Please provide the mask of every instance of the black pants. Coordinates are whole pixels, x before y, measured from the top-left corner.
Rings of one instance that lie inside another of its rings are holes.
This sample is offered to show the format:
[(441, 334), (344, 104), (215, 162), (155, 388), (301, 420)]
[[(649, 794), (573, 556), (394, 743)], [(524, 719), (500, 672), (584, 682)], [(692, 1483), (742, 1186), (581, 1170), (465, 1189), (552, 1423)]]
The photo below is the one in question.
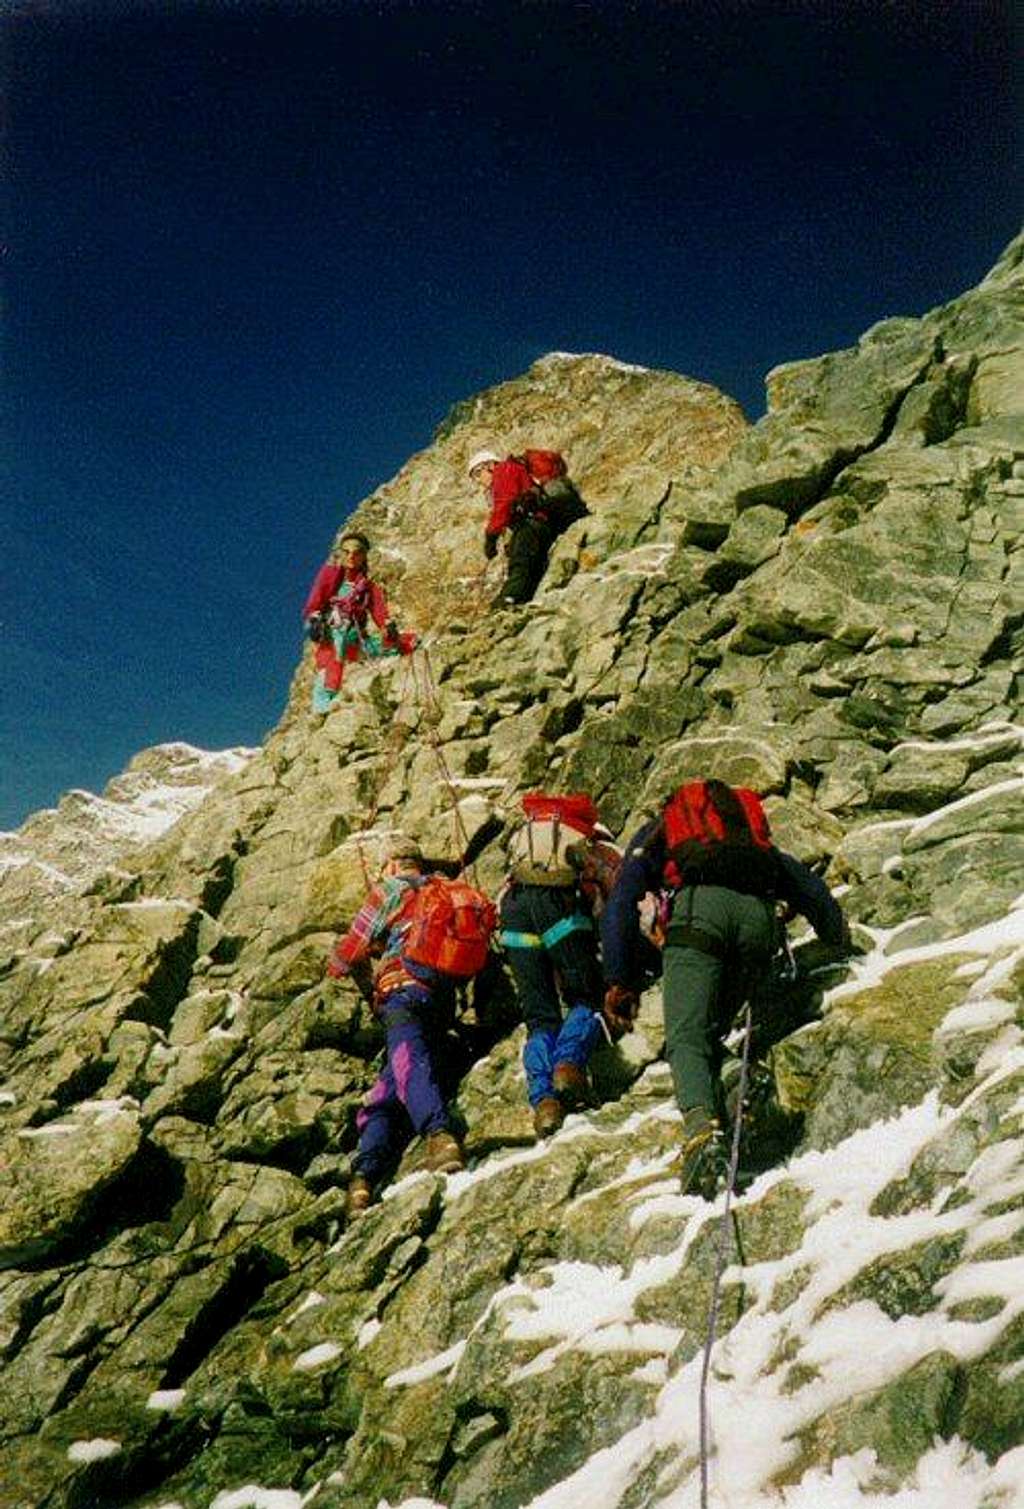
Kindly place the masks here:
[[(550, 948), (509, 948), (507, 956), (528, 1031), (543, 1030), (558, 1031), (562, 1023), (561, 997), (568, 1005), (586, 1004), (598, 1009), (602, 995), (602, 983), (597, 957), (596, 932), (582, 929), (569, 932)], [(501, 905), (501, 928), (538, 935), (579, 910), (574, 888), (514, 885), (503, 897)]]
[(507, 557), (507, 578), (498, 599), (517, 604), (527, 602), (532, 598), (544, 574), (555, 532), (547, 520), (527, 518), (511, 528)]

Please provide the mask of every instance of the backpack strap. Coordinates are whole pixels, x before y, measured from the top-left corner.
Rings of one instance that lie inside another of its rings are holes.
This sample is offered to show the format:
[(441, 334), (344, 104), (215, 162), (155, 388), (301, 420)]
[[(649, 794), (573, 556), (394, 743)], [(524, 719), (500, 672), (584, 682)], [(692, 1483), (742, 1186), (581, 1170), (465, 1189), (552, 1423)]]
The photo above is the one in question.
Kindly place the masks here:
[(530, 487), (519, 495), (514, 501), (510, 517), (510, 524), (515, 524), (535, 516), (544, 503), (545, 496), (543, 483), (534, 478), (524, 455), (510, 455), (508, 459), (522, 466), (530, 478)]

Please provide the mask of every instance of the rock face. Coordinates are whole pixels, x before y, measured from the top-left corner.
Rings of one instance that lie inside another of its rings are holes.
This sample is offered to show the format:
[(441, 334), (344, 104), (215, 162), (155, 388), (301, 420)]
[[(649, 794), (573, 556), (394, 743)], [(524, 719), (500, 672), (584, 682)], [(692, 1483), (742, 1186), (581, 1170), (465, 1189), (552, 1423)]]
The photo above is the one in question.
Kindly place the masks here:
[[(594, 1062), (595, 1104), (534, 1147), (523, 1095), (513, 1003), (500, 969), (450, 1039), (471, 1170), (447, 1178), (422, 1172), (414, 1144), (386, 1198), (348, 1231), (341, 1216), (359, 1096), (372, 1080), (380, 1036), (353, 989), (322, 977), (329, 942), (354, 914), (386, 833), (399, 827), (442, 856), (537, 782), (590, 791), (617, 832), (683, 777), (712, 774), (759, 787), (783, 847), (829, 866), (865, 955), (837, 971), (801, 943), (802, 973), (763, 1020), (710, 1382), (711, 1483), (738, 1504), (822, 1505), (904, 1488), (928, 1502), (1000, 1509), (1024, 1492), (1021, 1243), (1024, 725), (1019, 714), (1024, 638), (1024, 269), (1019, 241), (978, 288), (920, 320), (887, 320), (849, 350), (770, 373), (771, 413), (753, 428), (713, 389), (594, 357), (555, 357), (451, 412), (437, 440), (357, 511), (404, 620), (428, 631), (417, 658), (357, 668), (324, 721), (307, 713), (309, 666), (297, 672), (287, 715), (263, 748), (154, 842), (122, 851), (60, 895), (25, 892), (0, 958), (0, 1155), (7, 1175), (0, 1229), (0, 1420), (5, 1509), (136, 1505), (485, 1509), (697, 1503), (698, 1388), (720, 1227), (713, 1207), (679, 1193), (671, 1168), (680, 1133), (660, 1044), (658, 991), (645, 998), (637, 1033)], [(528, 609), (486, 615), (477, 569), (482, 510), (461, 473), (467, 454), (489, 440), (564, 448), (593, 511), (559, 541), (538, 599)], [(499, 843), (484, 849), (479, 878), (495, 888), (504, 864)]]
[(739, 405), (712, 387), (671, 373), (640, 368), (602, 356), (553, 353), (535, 363), (524, 376), (455, 405), (436, 432), (435, 441), (360, 506), (357, 517), (374, 544), (373, 565), (391, 583), (408, 619), (421, 631), (466, 616), (479, 618), (501, 575), (498, 565), (485, 575), (481, 544), (487, 509), (482, 493), (467, 481), (466, 461), (484, 445), (513, 455), (532, 445), (562, 450), (594, 516), (585, 530), (577, 531), (551, 581), (564, 580), (581, 558), (588, 563), (660, 535), (661, 514), (669, 489), (702, 484), (748, 427)]

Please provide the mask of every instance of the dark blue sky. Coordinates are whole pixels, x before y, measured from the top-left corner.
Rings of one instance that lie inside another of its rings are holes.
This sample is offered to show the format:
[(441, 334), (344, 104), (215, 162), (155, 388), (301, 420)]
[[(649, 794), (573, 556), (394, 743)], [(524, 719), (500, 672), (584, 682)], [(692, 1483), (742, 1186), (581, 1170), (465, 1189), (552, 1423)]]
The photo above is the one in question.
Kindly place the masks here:
[(921, 313), (978, 281), (1019, 226), (1021, 93), (1011, 4), (996, 0), (688, 0), (684, 3), (502, 3), (166, 4), (10, 0), (1, 21), (8, 106), (4, 426), (12, 462), (0, 524), (0, 827), (11, 826), (70, 786), (100, 787), (139, 747), (177, 737), (210, 747), (257, 742), (278, 718), (301, 646), (298, 608), (346, 511), (424, 444), (452, 402), (518, 373), (547, 349), (596, 350), (717, 383), (757, 418), (769, 366), (847, 344), (884, 315)]

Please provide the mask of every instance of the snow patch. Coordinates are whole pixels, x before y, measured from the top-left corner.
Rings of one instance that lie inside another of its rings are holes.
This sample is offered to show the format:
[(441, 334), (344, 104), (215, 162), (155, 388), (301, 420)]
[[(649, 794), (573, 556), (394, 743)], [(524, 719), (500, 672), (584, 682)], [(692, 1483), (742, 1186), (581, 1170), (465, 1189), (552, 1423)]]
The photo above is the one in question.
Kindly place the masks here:
[(465, 1349), (466, 1341), (461, 1340), (445, 1351), (435, 1355), (416, 1365), (389, 1375), (384, 1380), (384, 1388), (395, 1388), (421, 1382), (443, 1373), (452, 1374)]
[(363, 1324), (358, 1333), (357, 1342), (357, 1347), (360, 1351), (370, 1343), (382, 1328), (382, 1322), (376, 1317)]
[(311, 1371), (337, 1358), (342, 1352), (341, 1346), (332, 1342), (324, 1342), (301, 1353), (293, 1363), (293, 1371)]
[(995, 783), (954, 801), (912, 822), (908, 831), (908, 838), (915, 838), (946, 818), (950, 814), (985, 804), (995, 798), (1013, 792), (1024, 791), (1024, 778), (1015, 778)]
[(120, 1453), (122, 1447), (119, 1441), (107, 1438), (92, 1438), (94, 1439), (76, 1441), (69, 1446), (67, 1453), (68, 1459), (75, 1462), (90, 1462), (107, 1459)]
[(208, 1509), (299, 1509), (310, 1500), (310, 1495), (303, 1495), (296, 1491), (288, 1489), (269, 1489), (251, 1484), (240, 1488), (218, 1493), (211, 1503)]
[(326, 1303), (325, 1297), (316, 1290), (312, 1290), (286, 1319), (284, 1325), (291, 1325), (298, 1317), (312, 1309), (321, 1306)]
[(614, 370), (626, 373), (639, 374), (651, 373), (652, 369), (640, 365), (627, 363), (599, 352), (579, 352), (553, 351), (541, 357), (535, 365), (552, 365), (590, 360), (596, 361)]
[(158, 1390), (151, 1393), (147, 1400), (146, 1409), (171, 1412), (177, 1409), (185, 1399), (186, 1391), (182, 1389)]

